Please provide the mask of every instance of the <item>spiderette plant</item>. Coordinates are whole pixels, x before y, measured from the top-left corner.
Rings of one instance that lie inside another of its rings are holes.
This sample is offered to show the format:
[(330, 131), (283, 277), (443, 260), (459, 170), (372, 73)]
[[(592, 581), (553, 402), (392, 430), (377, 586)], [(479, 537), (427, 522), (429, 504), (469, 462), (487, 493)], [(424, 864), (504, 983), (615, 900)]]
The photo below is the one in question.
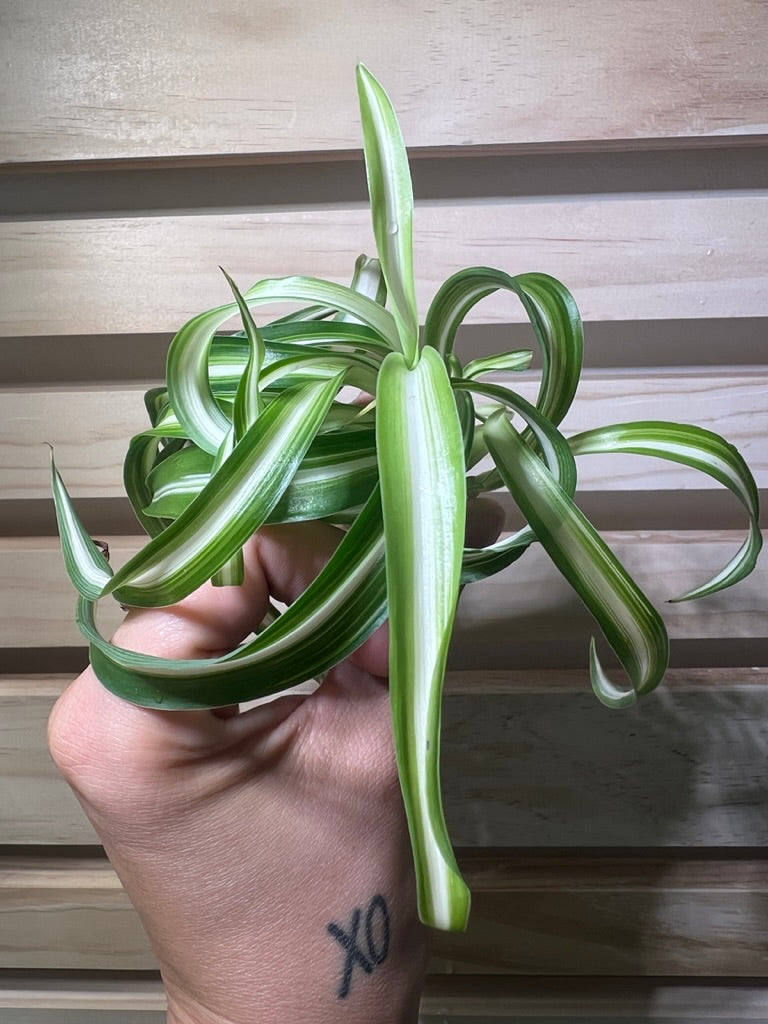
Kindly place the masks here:
[[(460, 587), (506, 568), (538, 542), (589, 609), (623, 666), (630, 685), (622, 688), (605, 674), (592, 640), (589, 658), (593, 690), (605, 705), (622, 708), (659, 685), (668, 663), (668, 637), (661, 617), (575, 503), (577, 456), (618, 452), (651, 455), (698, 469), (731, 490), (746, 509), (750, 525), (743, 546), (715, 577), (677, 600), (688, 600), (730, 587), (753, 570), (761, 545), (756, 484), (735, 447), (711, 431), (676, 423), (642, 421), (600, 427), (566, 439), (558, 428), (577, 391), (582, 361), (582, 323), (574, 300), (563, 284), (543, 273), (510, 274), (479, 266), (454, 274), (438, 291), (426, 315), (420, 339), (412, 254), (412, 189), (406, 151), (392, 104), (376, 79), (361, 64), (357, 71), (367, 173), (378, 259), (359, 258), (350, 287), (306, 277), (262, 280), (243, 294), (228, 277), (234, 301), (195, 316), (178, 332), (169, 349), (166, 386), (146, 393), (150, 427), (131, 440), (124, 466), (125, 487), (149, 542), (116, 573), (84, 530), (54, 464), (53, 489), (65, 564), (79, 595), (77, 622), (89, 643), (92, 666), (105, 687), (135, 704), (172, 710), (209, 708), (255, 699), (321, 675), (356, 649), (388, 616), (390, 624), (390, 692), (398, 766), (414, 854), (420, 915), (428, 925), (461, 930), (468, 921), (470, 895), (457, 867), (443, 816), (439, 775), (441, 702), (446, 660)], [(176, 603), (208, 580), (220, 585), (242, 582), (242, 545), (263, 524), (323, 519), (350, 527), (326, 567), (298, 600), (235, 650), (218, 658), (171, 661), (118, 648), (101, 635), (95, 623), (95, 603), (109, 595), (125, 605), (151, 607)], [(543, 366), (537, 400), (533, 405), (509, 387), (481, 380), (488, 373), (526, 369), (533, 352), (512, 351), (462, 364), (453, 352), (457, 330), (475, 303), (498, 289), (516, 294), (530, 321)], [(524, 528), (484, 548), (464, 548), (466, 500), (506, 486), (528, 522)], [(251, 310), (271, 302), (297, 303), (300, 310), (259, 329)], [(340, 388), (350, 385), (376, 396), (365, 408), (341, 400)], [(227, 336), (218, 331), (239, 312), (243, 330)], [(489, 454), (494, 469), (471, 472)]]

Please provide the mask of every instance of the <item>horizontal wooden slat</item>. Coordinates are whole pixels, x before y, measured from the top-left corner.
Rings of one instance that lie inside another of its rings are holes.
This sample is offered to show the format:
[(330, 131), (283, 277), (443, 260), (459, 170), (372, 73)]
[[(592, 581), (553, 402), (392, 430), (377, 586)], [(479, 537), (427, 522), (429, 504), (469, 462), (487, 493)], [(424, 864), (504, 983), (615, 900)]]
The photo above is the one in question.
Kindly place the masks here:
[[(768, 727), (763, 710), (768, 689), (768, 669), (672, 669), (662, 688), (633, 709), (608, 714), (593, 698), (585, 671), (449, 672), (444, 708), (442, 778), (447, 817), (453, 841), (461, 846), (574, 847), (756, 847), (768, 844), (768, 805), (763, 778)], [(98, 840), (73, 795), (57, 773), (46, 747), (46, 721), (50, 708), (70, 676), (56, 678), (0, 677), (0, 844), (93, 844)]]
[[(479, 264), (498, 266), (509, 272), (545, 271), (563, 280), (573, 292), (586, 320), (768, 316), (768, 236), (757, 228), (768, 220), (768, 195), (748, 192), (733, 195), (712, 193), (641, 198), (611, 196), (538, 201), (426, 202), (417, 207), (415, 246), (418, 297), (422, 316), (441, 282), (459, 268)], [(273, 210), (263, 213), (6, 222), (0, 225), (0, 336), (175, 331), (192, 315), (229, 299), (226, 285), (216, 268), (222, 264), (244, 287), (263, 277), (302, 273), (348, 281), (356, 255), (373, 249), (369, 212), (362, 208)], [(470, 318), (488, 323), (523, 319), (521, 308), (513, 298), (491, 296)]]
[[(521, 560), (497, 575), (465, 590), (457, 617), (453, 653), (453, 668), (500, 668), (514, 663), (518, 643), (545, 645), (547, 659), (552, 657), (552, 637), (564, 648), (583, 642), (586, 647), (593, 628), (591, 619), (541, 549), (534, 545)], [(0, 646), (17, 648), (82, 646), (83, 641), (73, 623), (73, 592), (65, 573), (57, 539), (45, 538), (0, 539), (0, 580), (4, 581), (0, 599)], [(606, 532), (606, 540), (658, 604), (685, 592), (721, 568), (736, 550), (743, 537), (734, 531)], [(702, 600), (664, 606), (664, 616), (672, 639), (765, 639), (768, 626), (766, 576), (768, 564), (763, 558), (755, 572), (738, 586)], [(113, 564), (119, 567), (140, 545), (138, 538), (108, 538)], [(121, 617), (116, 604), (104, 601), (104, 631), (114, 626)], [(550, 662), (538, 667), (558, 667)]]
[[(382, 18), (374, 8), (342, 0), (321, 7), (304, 0), (289, 9), (232, 0), (224, 7), (170, 1), (160, 17), (149, 0), (133, 4), (129, 16), (116, 20), (111, 9), (76, 0), (64, 9), (52, 0), (11, 3), (3, 35), (0, 89), (6, 97), (0, 137), (4, 160), (45, 160), (338, 149), (360, 146), (353, 69), (362, 57), (392, 91), (411, 145), (484, 145), (594, 139), (638, 139), (765, 132), (763, 42), (765, 12), (759, 0), (686, 0), (670, 7), (658, 0), (635, 7), (617, 6), (606, 0), (543, 7), (526, 0), (511, 19), (508, 7), (475, 0), (463, 5), (459, 17), (451, 4), (410, 6), (406, 32), (400, 18)], [(184, 39), (184, 60), (152, 60), (150, 54), (173, 54)]]
[[(555, 1024), (592, 1024), (595, 1020), (613, 1024), (639, 1024), (649, 1021), (677, 1024), (706, 1021), (710, 1024), (735, 1024), (742, 1021), (765, 1023), (768, 990), (755, 984), (676, 983), (610, 978), (580, 979), (471, 976), (429, 976), (421, 1000), (421, 1024), (450, 1019), (458, 1024), (483, 1024), (487, 1021), (521, 1021), (540, 1020)], [(104, 979), (82, 978), (68, 980), (49, 973), (27, 972), (15, 975), (9, 972), (0, 976), (0, 1002), (4, 1024), (155, 1024), (164, 1021), (165, 997), (159, 978), (125, 978), (104, 971)]]
[(681, 979), (672, 984), (666, 979), (649, 979), (597, 977), (591, 978), (532, 978), (509, 976), (465, 976), (445, 977), (431, 976), (427, 981), (422, 999), (422, 1012), (428, 1022), (434, 1015), (441, 1024), (448, 1018), (456, 1024), (496, 1024), (500, 1019), (526, 1024), (536, 1021), (548, 1024), (641, 1024), (650, 1020), (669, 1024), (688, 1024), (693, 1021), (711, 1024), (734, 1024), (741, 1021), (757, 1021), (764, 1024), (768, 1018), (768, 992), (765, 986), (741, 981), (718, 986), (710, 980)]
[[(116, 497), (124, 494), (121, 468), (129, 437), (149, 425), (143, 402), (144, 387), (108, 386), (0, 390), (0, 402), (7, 418), (0, 442), (0, 463), (3, 467), (0, 494), (2, 499), (50, 499), (49, 442), (55, 449), (57, 464), (73, 497)], [(595, 426), (634, 419), (671, 419), (693, 423), (722, 433), (744, 455), (760, 487), (768, 488), (768, 369), (753, 367), (736, 371), (692, 368), (685, 370), (591, 371), (585, 374), (574, 405), (560, 428), (569, 435)], [(635, 456), (593, 456), (579, 461), (579, 487), (581, 491), (617, 490), (654, 491), (720, 488), (711, 478), (672, 463)], [(497, 379), (534, 401), (538, 385), (534, 374), (500, 375)]]
[[(718, 977), (722, 976), (765, 977), (768, 954), (768, 871), (765, 862), (672, 860), (650, 856), (640, 859), (482, 857), (461, 857), (462, 868), (474, 895), (472, 918), (467, 934), (437, 934), (430, 968), (437, 973), (472, 973), (495, 972), (524, 974)], [(41, 861), (4, 858), (0, 864), (0, 942), (7, 968), (144, 970), (156, 967), (139, 922), (109, 864), (98, 860)]]

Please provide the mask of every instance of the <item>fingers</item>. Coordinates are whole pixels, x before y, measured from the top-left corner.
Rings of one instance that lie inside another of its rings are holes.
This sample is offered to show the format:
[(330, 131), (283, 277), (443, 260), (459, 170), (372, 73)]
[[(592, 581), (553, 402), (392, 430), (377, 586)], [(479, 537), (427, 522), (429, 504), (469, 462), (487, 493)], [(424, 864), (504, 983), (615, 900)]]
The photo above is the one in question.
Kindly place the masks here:
[(215, 587), (209, 582), (175, 605), (163, 608), (131, 609), (115, 635), (114, 642), (120, 646), (143, 653), (174, 659), (211, 657), (231, 650), (247, 635), (259, 627), (266, 614), (270, 597), (289, 604), (302, 593), (323, 567), (339, 542), (341, 533), (326, 524), (308, 523), (266, 528), (251, 540), (244, 550), (245, 576), (242, 586)]
[[(209, 583), (171, 607), (131, 609), (113, 637), (115, 644), (126, 649), (170, 659), (206, 658), (230, 651), (264, 620), (270, 596), (287, 603), (295, 599), (318, 573), (338, 542), (340, 533), (324, 524), (299, 524), (294, 527), (269, 528), (249, 542), (244, 552), (245, 578), (242, 587), (214, 587)], [(212, 711), (167, 713), (135, 706), (114, 696), (101, 685), (90, 668), (67, 689), (51, 719), (50, 741), (54, 757), (63, 769), (82, 759), (85, 753), (101, 765), (105, 759), (105, 748), (114, 748), (116, 743), (154, 753), (148, 760), (154, 764), (159, 750), (176, 757), (179, 749), (198, 749), (225, 739), (232, 708)], [(130, 757), (128, 748), (119, 757)]]
[[(493, 499), (478, 498), (468, 502), (465, 538), (465, 544), (469, 547), (482, 547), (494, 542), (503, 530), (505, 515), (503, 508)], [(388, 674), (389, 648), (389, 629), (386, 623), (350, 657), (350, 661), (359, 668), (372, 675), (384, 679)]]
[(468, 503), (465, 541), (466, 547), (483, 547), (496, 541), (503, 530), (505, 519), (505, 512), (501, 505), (491, 498), (480, 497), (473, 499)]
[[(244, 552), (245, 580), (240, 587), (214, 587), (209, 583), (177, 604), (167, 608), (131, 610), (115, 636), (115, 643), (129, 649), (169, 658), (204, 658), (230, 651), (263, 621), (270, 597), (291, 604), (317, 576), (333, 553), (342, 536), (341, 532), (323, 522), (264, 527), (247, 545)], [(468, 503), (466, 541), (469, 546), (482, 546), (495, 540), (502, 528), (504, 512), (495, 501), (480, 498)], [(356, 659), (366, 670), (379, 675), (386, 674), (386, 636), (377, 636), (366, 644)]]
[[(171, 659), (212, 657), (231, 650), (264, 620), (270, 597), (289, 605), (307, 588), (328, 561), (343, 535), (339, 530), (321, 522), (266, 527), (248, 543), (244, 551), (245, 583), (236, 587), (214, 587), (209, 583), (177, 604), (166, 608), (131, 609), (115, 635), (114, 642), (124, 648)], [(468, 505), (466, 537), (468, 546), (481, 546), (496, 540), (503, 523), (503, 509), (490, 499), (476, 499)], [(388, 633), (384, 627), (371, 637), (352, 657), (353, 664), (375, 676), (386, 677), (388, 669)]]

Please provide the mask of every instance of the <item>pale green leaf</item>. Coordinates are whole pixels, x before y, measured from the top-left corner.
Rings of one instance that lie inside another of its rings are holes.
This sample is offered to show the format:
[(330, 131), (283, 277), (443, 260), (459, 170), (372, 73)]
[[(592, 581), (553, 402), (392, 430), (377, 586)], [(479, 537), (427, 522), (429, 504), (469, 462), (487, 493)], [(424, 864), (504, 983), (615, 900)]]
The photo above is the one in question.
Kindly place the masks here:
[(462, 433), (445, 363), (435, 350), (427, 349), (412, 369), (400, 353), (389, 354), (381, 368), (377, 392), (377, 443), (387, 557), (387, 590), (390, 620), (390, 692), (399, 771), (414, 852), (419, 910), (422, 920), (435, 927), (460, 930), (466, 926), (470, 897), (455, 862), (442, 811), (439, 770), (441, 699), (446, 659), (458, 596), (463, 545), (466, 498)]
[(419, 330), (415, 291), (412, 237), (413, 201), (411, 179), (406, 150), (396, 115), (388, 96), (380, 84), (364, 65), (359, 64), (357, 70), (358, 91), (363, 129), (367, 178), (378, 254), (400, 339), (401, 349), (409, 365), (413, 365), (417, 355)]

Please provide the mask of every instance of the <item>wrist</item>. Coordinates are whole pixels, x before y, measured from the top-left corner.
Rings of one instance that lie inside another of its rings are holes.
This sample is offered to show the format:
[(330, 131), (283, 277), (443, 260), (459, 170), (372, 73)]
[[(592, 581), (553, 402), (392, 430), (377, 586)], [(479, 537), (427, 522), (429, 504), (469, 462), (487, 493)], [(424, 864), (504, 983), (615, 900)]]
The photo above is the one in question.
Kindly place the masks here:
[(259, 958), (234, 964), (235, 954), (229, 956), (227, 991), (210, 991), (188, 986), (188, 977), (180, 981), (174, 970), (163, 971), (168, 1001), (168, 1024), (285, 1024), (285, 1020), (301, 1020), (303, 1024), (325, 1024), (329, 1021), (353, 1024), (416, 1024), (428, 956), (429, 932), (418, 920), (414, 909), (380, 892), (347, 907), (344, 911), (312, 916), (305, 933), (293, 927), (288, 930), (292, 941), (265, 943)]

